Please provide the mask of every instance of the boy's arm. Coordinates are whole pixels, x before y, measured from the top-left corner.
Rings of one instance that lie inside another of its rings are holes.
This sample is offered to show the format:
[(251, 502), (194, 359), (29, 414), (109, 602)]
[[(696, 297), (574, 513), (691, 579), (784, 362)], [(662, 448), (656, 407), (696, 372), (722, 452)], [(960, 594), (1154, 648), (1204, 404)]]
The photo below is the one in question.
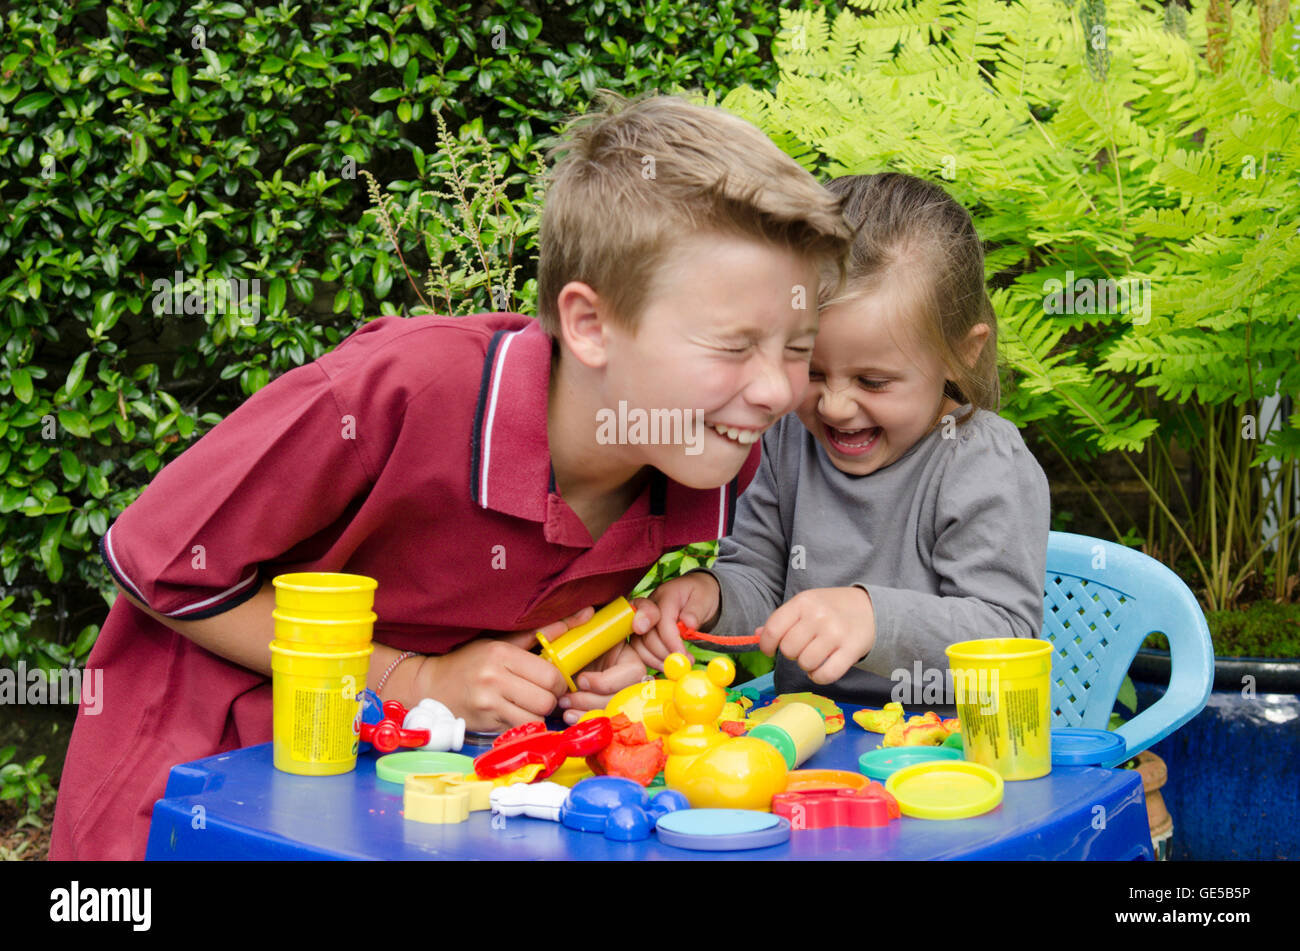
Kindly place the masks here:
[[(273, 612), (275, 605), (275, 591), (270, 581), (266, 579), (254, 596), (224, 613), (200, 620), (186, 621), (170, 618), (151, 609), (119, 585), (119, 593), (146, 614), (212, 653), (234, 663), (267, 676), (271, 675), (269, 644), (274, 636)], [(423, 697), (414, 695), (416, 678), (423, 658), (414, 656), (394, 669), (385, 685), (383, 699), (398, 699), (410, 708)], [(373, 686), (402, 651), (375, 642), (370, 661), (367, 683)]]
[[(771, 615), (784, 599), (789, 542), (782, 522), (780, 488), (776, 478), (776, 468), (780, 460), (781, 434), (789, 424), (789, 419), (780, 422), (763, 435), (761, 460), (753, 479), (739, 499), (732, 533), (720, 540), (718, 557), (711, 569), (704, 569), (716, 578), (721, 589), (720, 610), (714, 619), (702, 621), (701, 630), (726, 635), (749, 635)], [(709, 650), (728, 652), (753, 650), (753, 646), (731, 649), (708, 643)]]
[(936, 536), (931, 565), (940, 578), (938, 595), (862, 582), (856, 585), (869, 593), (875, 616), (875, 643), (870, 653), (854, 666), (887, 677), (902, 669), (910, 674), (917, 659), (925, 669), (948, 670), (946, 647), (961, 640), (996, 637), (1038, 637), (1042, 626), (1046, 552), (1050, 522), (1050, 497), (1046, 477), (1025, 446), (1000, 439), (990, 445), (984, 435), (970, 441), (968, 451), (955, 453), (939, 488), (935, 514)]
[[(292, 370), (263, 388), (160, 472), (138, 499), (119, 516), (101, 542), (101, 550), (120, 590), (137, 608), (212, 653), (261, 674), (270, 675), (270, 642), (274, 636), (274, 588), (259, 567), (326, 529), (371, 489), (375, 467), (388, 453), (401, 425), (402, 395), (368, 386), (356, 373), (334, 382), (319, 362)], [(393, 670), (384, 692), (406, 702), (399, 691), (421, 665), (414, 657)], [(401, 652), (377, 643), (370, 659), (370, 683), (374, 684)]]

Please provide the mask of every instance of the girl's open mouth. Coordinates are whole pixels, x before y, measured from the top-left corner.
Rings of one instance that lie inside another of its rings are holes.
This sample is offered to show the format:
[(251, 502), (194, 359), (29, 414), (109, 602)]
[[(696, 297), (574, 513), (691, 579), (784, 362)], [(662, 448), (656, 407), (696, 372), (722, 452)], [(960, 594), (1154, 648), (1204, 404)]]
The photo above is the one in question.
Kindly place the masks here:
[(881, 427), (853, 430), (840, 430), (823, 424), (828, 441), (837, 452), (849, 456), (858, 456), (866, 454), (875, 446), (881, 432)]

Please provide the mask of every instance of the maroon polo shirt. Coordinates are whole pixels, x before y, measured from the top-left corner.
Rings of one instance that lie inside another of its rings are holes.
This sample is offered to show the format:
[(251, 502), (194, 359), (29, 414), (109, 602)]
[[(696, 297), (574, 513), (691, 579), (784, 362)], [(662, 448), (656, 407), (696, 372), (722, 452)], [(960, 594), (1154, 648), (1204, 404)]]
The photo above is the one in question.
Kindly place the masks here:
[[(555, 489), (546, 428), (551, 342), (534, 320), (510, 313), (463, 317), (379, 318), (315, 362), (289, 372), (267, 385), (163, 470), (102, 538), (101, 551), (118, 583), (160, 614), (186, 621), (218, 615), (253, 596), (265, 578), (294, 571), (342, 571), (376, 578), (375, 641), (400, 649), (440, 654), (482, 635), (535, 628), (627, 593), (662, 553), (688, 543), (721, 537), (729, 529), (737, 496), (758, 467), (757, 443), (736, 481), (715, 490), (695, 490), (671, 481), (657, 471), (624, 515), (596, 541)], [(100, 715), (78, 714), (60, 787), (50, 853), (53, 859), (143, 859), (151, 811), (173, 765), (271, 739), (271, 694), (269, 678), (219, 658), (118, 597), (86, 664), (105, 671)]]

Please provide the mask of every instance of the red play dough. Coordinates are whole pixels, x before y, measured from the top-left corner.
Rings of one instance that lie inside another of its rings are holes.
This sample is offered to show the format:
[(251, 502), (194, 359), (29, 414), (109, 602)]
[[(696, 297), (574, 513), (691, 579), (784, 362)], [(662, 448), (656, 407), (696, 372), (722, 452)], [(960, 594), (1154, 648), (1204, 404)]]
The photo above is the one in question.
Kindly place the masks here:
[(619, 714), (610, 720), (613, 735), (611, 743), (596, 754), (587, 757), (588, 766), (598, 775), (607, 775), (631, 779), (643, 786), (648, 786), (663, 768), (666, 762), (666, 750), (661, 737), (650, 743), (643, 724), (631, 722), (625, 714)]

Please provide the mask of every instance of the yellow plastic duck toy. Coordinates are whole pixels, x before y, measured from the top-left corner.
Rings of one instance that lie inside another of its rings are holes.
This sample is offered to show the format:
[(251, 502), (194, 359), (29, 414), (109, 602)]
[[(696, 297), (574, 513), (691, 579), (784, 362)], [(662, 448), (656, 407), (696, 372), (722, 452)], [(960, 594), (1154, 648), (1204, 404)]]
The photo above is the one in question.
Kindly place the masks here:
[(595, 715), (603, 715), (612, 718), (621, 713), (631, 721), (643, 723), (650, 742), (659, 737), (666, 738), (685, 725), (672, 702), (676, 684), (673, 680), (657, 679), (649, 682), (634, 684), (620, 691), (613, 696), (603, 711), (595, 711)]
[(666, 786), (684, 793), (693, 808), (729, 808), (770, 810), (772, 797), (786, 788), (788, 772), (783, 756), (767, 742), (751, 737), (731, 738), (717, 727), (717, 720), (726, 702), (726, 688), (735, 677), (734, 663), (727, 657), (714, 658), (704, 671), (692, 671), (692, 661), (684, 654), (671, 654), (665, 661), (665, 676), (676, 683), (672, 704), (685, 725), (669, 736), (667, 761), (664, 772)]

